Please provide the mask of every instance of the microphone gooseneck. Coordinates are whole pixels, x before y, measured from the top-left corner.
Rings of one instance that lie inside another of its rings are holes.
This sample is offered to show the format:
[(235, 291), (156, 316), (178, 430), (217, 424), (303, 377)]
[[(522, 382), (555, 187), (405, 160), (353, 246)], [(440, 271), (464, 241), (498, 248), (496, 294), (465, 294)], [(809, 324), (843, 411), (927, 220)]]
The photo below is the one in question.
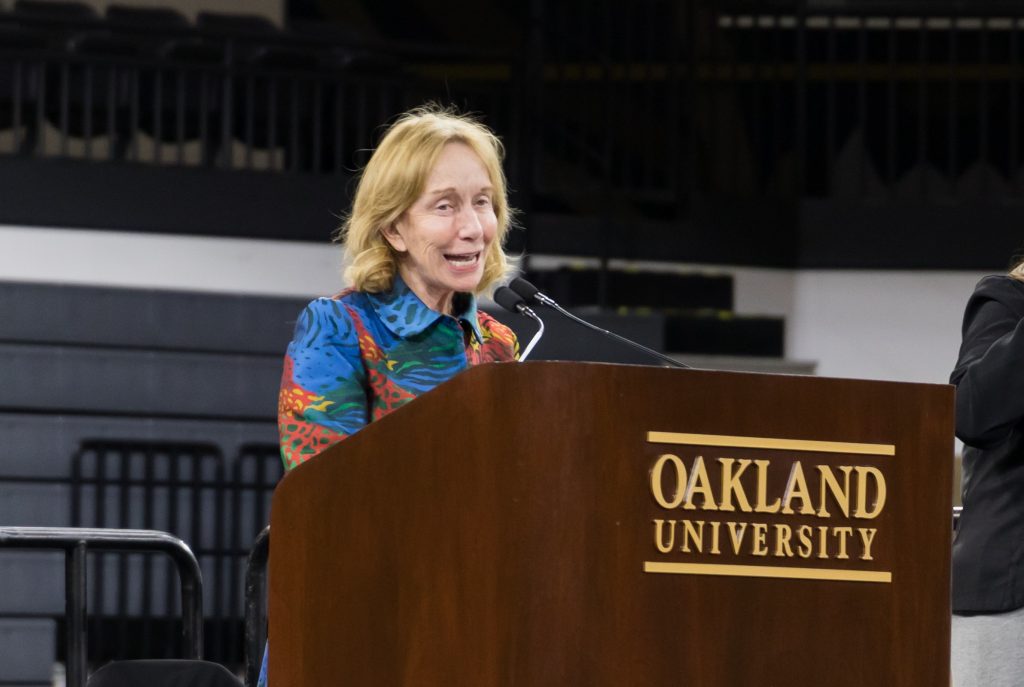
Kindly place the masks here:
[(561, 307), (557, 302), (539, 290), (536, 286), (524, 279), (517, 277), (511, 281), (508, 288), (525, 301), (535, 301), (553, 309), (560, 314), (585, 327), (619, 341), (673, 366), (686, 369), (692, 368), (688, 365), (608, 330), (603, 329), (586, 321)]
[(544, 334), (545, 326), (543, 320), (530, 308), (522, 297), (506, 285), (497, 289), (494, 294), (494, 299), (496, 303), (507, 310), (530, 318), (538, 323), (539, 328), (519, 357), (519, 362), (524, 362)]

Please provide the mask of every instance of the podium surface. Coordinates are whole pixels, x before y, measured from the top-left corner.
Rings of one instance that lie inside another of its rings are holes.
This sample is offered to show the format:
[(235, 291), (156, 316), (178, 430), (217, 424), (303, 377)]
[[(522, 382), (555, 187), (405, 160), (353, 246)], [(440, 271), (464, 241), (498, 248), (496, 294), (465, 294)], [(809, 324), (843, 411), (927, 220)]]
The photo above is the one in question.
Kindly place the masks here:
[(954, 389), (948, 386), (579, 363), (524, 363), (474, 367), (286, 474), (273, 499), (269, 588), (270, 679), (274, 687), (320, 684), (395, 685), (691, 685), (701, 687), (760, 685), (949, 685), (951, 493)]

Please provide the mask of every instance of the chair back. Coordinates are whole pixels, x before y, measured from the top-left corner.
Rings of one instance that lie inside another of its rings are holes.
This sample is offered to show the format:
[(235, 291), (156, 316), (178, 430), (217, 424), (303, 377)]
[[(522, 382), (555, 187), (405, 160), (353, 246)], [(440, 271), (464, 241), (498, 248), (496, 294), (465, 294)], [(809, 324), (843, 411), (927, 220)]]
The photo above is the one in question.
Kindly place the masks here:
[(87, 687), (241, 687), (243, 683), (223, 666), (208, 661), (179, 659), (163, 659), (161, 660), (128, 660), (109, 663), (101, 668), (88, 679)]

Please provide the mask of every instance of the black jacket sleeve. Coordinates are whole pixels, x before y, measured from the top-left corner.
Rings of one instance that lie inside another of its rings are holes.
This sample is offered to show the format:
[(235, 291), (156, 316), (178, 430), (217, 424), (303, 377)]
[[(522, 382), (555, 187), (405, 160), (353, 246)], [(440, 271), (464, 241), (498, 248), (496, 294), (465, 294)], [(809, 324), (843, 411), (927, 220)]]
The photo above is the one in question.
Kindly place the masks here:
[(949, 381), (956, 386), (956, 434), (968, 445), (983, 447), (999, 441), (1024, 418), (1024, 283), (1005, 276), (984, 278), (978, 285), (966, 308), (963, 325), (963, 338), (958, 360)]

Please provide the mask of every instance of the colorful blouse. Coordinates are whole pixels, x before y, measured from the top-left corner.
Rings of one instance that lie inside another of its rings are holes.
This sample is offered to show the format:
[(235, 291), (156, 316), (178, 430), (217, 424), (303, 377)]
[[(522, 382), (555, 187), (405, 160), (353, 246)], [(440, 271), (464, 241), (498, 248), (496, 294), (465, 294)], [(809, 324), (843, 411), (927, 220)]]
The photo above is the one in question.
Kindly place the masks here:
[(455, 294), (455, 317), (438, 313), (424, 304), (398, 277), (389, 293), (373, 294), (348, 290), (332, 298), (320, 298), (311, 302), (300, 316), (286, 354), (279, 398), (278, 415), (282, 458), (287, 470), (292, 468), (446, 380), (470, 366), (493, 361), (515, 361), (519, 348), (513, 331), (477, 308), (476, 299), (470, 294)]

